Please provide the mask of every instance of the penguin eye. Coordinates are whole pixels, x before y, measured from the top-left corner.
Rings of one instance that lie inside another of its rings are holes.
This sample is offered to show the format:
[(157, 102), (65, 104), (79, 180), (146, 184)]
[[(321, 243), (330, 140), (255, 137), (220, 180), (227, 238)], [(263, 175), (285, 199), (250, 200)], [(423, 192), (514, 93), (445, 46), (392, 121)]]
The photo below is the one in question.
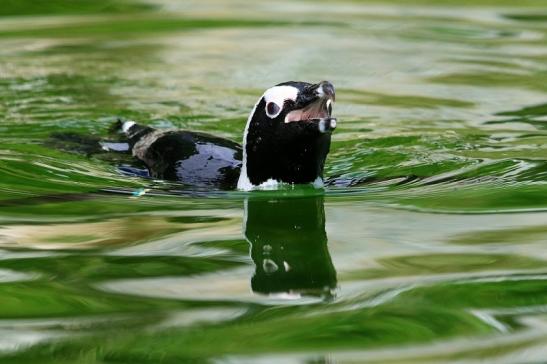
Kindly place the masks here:
[(266, 112), (269, 117), (272, 118), (276, 117), (279, 113), (280, 113), (281, 109), (277, 104), (273, 102), (269, 102), (266, 106)]

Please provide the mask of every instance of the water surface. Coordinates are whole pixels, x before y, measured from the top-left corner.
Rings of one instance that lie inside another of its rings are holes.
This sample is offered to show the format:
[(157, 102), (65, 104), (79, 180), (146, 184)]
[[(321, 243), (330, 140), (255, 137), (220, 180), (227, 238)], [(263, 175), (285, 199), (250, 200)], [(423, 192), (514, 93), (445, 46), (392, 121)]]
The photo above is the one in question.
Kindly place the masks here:
[[(163, 0), (150, 4), (116, 3), (106, 8), (85, 0), (80, 6), (19, 7), (16, 1), (4, 8), (0, 22), (0, 354), (7, 362), (82, 363), (132, 362), (299, 363), (413, 362), (417, 363), (540, 362), (547, 356), (547, 313), (547, 7), (540, 1), (523, 1), (519, 7), (508, 1), (451, 2), (342, 2), (182, 2)], [(126, 157), (94, 150), (92, 138), (74, 139), (82, 135), (104, 138), (116, 117), (131, 118), (162, 128), (189, 128), (240, 140), (248, 113), (265, 88), (286, 80), (316, 81), (328, 79), (338, 87), (335, 113), (339, 121), (325, 173), (335, 181), (322, 192), (306, 186), (250, 193), (199, 190), (122, 174), (118, 166), (131, 162)]]

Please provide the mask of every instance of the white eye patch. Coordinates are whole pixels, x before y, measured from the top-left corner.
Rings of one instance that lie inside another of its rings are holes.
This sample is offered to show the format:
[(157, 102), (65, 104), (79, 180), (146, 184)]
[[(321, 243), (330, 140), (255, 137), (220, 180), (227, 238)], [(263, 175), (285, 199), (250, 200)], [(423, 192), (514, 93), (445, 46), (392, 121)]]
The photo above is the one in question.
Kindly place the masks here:
[(277, 104), (273, 102), (268, 102), (266, 105), (266, 114), (271, 118), (275, 118), (281, 111), (282, 107), (281, 107)]
[(295, 101), (297, 97), (299, 90), (292, 86), (288, 86), (275, 86), (269, 89), (264, 93), (263, 97), (266, 103), (266, 113), (268, 117), (273, 118), (277, 117), (282, 110), (285, 101), (290, 100)]

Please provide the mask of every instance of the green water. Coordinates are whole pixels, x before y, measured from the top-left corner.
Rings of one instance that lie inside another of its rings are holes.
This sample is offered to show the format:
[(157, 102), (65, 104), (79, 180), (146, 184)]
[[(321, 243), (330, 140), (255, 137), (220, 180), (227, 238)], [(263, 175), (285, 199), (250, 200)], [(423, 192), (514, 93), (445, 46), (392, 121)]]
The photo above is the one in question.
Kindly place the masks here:
[[(158, 0), (148, 4), (119, 1), (7, 1), (0, 10), (0, 361), (14, 363), (181, 363), (187, 361), (221, 363), (528, 363), (544, 361), (547, 355), (547, 4), (543, 1), (461, 1), (375, 2), (279, 1), (243, 2)], [(54, 135), (106, 135), (116, 117), (132, 118), (162, 128), (174, 127), (205, 131), (240, 141), (248, 113), (263, 90), (281, 81), (330, 79), (338, 89), (334, 113), (339, 120), (325, 174), (336, 177), (336, 184), (318, 192), (307, 186), (251, 193), (192, 190), (168, 183), (121, 176), (117, 166), (128, 160), (113, 154), (92, 152), (85, 144), (63, 141)], [(151, 190), (142, 197), (130, 195), (143, 187)], [(347, 188), (347, 182), (360, 180), (360, 184)]]

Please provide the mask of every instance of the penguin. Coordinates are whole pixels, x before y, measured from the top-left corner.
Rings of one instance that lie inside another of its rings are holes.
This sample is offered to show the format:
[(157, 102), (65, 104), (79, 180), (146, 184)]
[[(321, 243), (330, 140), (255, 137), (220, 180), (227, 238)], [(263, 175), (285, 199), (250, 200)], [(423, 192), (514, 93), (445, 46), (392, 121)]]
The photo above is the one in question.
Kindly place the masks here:
[[(261, 187), (274, 186), (280, 183), (293, 184), (312, 184), (317, 187), (323, 187), (323, 174), (325, 161), (330, 148), (331, 134), (336, 127), (336, 119), (332, 117), (332, 107), (335, 100), (335, 89), (331, 82), (323, 81), (315, 84), (297, 81), (290, 81), (278, 84), (266, 90), (255, 105), (248, 118), (244, 133), (242, 145), (230, 140), (204, 133), (181, 130), (159, 130), (131, 121), (120, 123), (121, 132), (127, 137), (128, 148), (132, 155), (144, 163), (151, 177), (159, 179), (174, 181), (193, 186), (208, 186), (224, 189), (250, 190)], [(106, 143), (102, 147), (106, 149), (114, 145)]]

